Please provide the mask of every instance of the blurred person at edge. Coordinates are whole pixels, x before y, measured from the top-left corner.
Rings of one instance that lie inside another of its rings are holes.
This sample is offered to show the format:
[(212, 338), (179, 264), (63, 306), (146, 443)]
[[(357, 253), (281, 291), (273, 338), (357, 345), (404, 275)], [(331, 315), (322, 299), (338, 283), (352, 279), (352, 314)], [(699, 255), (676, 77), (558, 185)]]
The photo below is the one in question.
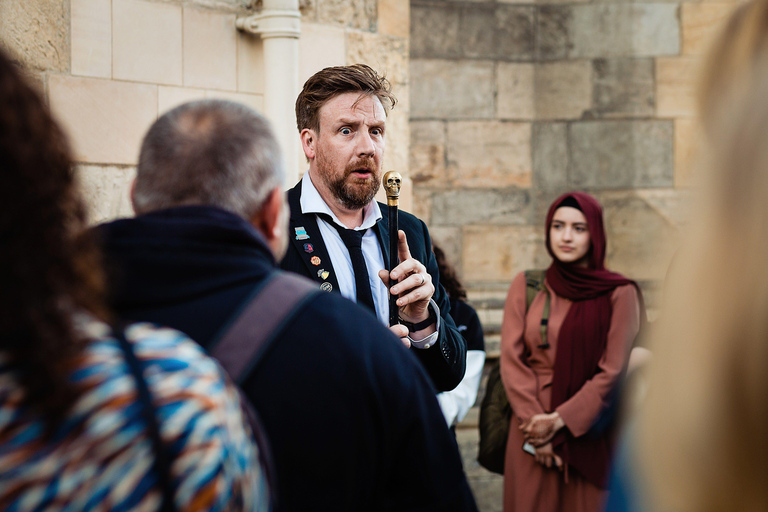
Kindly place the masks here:
[(631, 482), (645, 484), (637, 495), (647, 511), (672, 510), (677, 512), (758, 511), (768, 510), (768, 341), (768, 271), (765, 264), (768, 251), (768, 195), (768, 2), (752, 0), (739, 6), (712, 47), (699, 86), (699, 117), (701, 142), (697, 159), (700, 181), (687, 234), (668, 277), (664, 311), (650, 346), (655, 355), (649, 371), (649, 391), (639, 419), (632, 460), (638, 462)]
[(145, 422), (138, 382), (129, 370), (130, 350), (123, 351), (108, 323), (111, 314), (104, 308), (101, 266), (94, 244), (84, 233), (84, 207), (78, 194), (67, 139), (36, 92), (24, 80), (14, 62), (0, 50), (0, 347), (0, 510), (159, 510), (164, 488), (178, 511), (270, 510), (267, 489), (236, 390), (229, 382), (220, 367), (196, 344), (177, 331), (140, 324), (129, 325), (123, 332), (144, 371), (144, 380), (154, 400), (160, 444), (164, 445), (170, 466), (167, 486), (156, 468), (150, 422)]
[[(596, 425), (612, 404), (617, 384), (627, 366), (630, 350), (645, 316), (641, 292), (635, 282), (605, 268), (606, 240), (601, 206), (591, 195), (572, 191), (557, 198), (550, 207), (546, 219), (546, 247), (552, 259), (544, 280), (545, 289), (540, 290), (526, 311), (526, 278), (523, 271), (513, 279), (505, 305), (501, 337), (501, 376), (513, 412), (507, 445), (504, 476), (504, 512), (600, 511), (604, 504), (615, 431), (611, 426), (596, 429)], [(548, 299), (549, 303), (547, 342), (543, 342), (540, 327)]]
[(462, 421), (476, 401), (479, 386), (485, 361), (485, 349), (483, 329), (475, 309), (466, 302), (467, 294), (453, 267), (448, 261), (445, 253), (439, 245), (433, 239), (432, 248), (436, 259), (441, 283), (447, 292), (450, 304), (450, 313), (459, 331), (467, 342), (466, 371), (464, 377), (456, 388), (450, 391), (439, 393), (437, 397), (448, 426), (454, 429), (456, 424)]

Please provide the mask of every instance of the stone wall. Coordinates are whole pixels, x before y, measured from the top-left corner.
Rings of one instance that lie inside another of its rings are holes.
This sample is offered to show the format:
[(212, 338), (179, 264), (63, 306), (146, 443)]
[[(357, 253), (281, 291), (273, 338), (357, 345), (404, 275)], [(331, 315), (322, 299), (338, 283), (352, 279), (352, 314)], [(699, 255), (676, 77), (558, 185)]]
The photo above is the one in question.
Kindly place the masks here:
[[(481, 0), (465, 1), (411, 0), (411, 176), (414, 182), (414, 211), (423, 218), (456, 266), (485, 327), (489, 366), (498, 358), (501, 309), (509, 283), (520, 270), (546, 267), (550, 260), (544, 246), (544, 217), (551, 200), (567, 190), (585, 190), (596, 196), (604, 206), (608, 241), (608, 267), (641, 281), (653, 316), (659, 297), (659, 288), (685, 225), (685, 201), (692, 171), (689, 165), (695, 141), (694, 82), (701, 59), (714, 34), (738, 2), (683, 1), (635, 2), (560, 0), (527, 1)], [(476, 464), (476, 407), (457, 430), (466, 470), (482, 511), (501, 511), (501, 479)]]
[[(132, 214), (127, 193), (134, 174), (140, 141), (150, 124), (161, 114), (182, 102), (202, 98), (224, 98), (239, 101), (261, 111), (264, 103), (264, 65), (262, 40), (235, 28), (236, 17), (256, 13), (262, 2), (250, 0), (24, 0), (0, 0), (0, 44), (12, 52), (45, 96), (70, 137), (93, 222)], [(409, 136), (408, 63), (409, 0), (301, 0), (302, 35), (299, 41), (299, 75), (301, 82), (322, 67), (362, 61), (388, 72), (401, 103), (391, 115), (386, 165), (407, 171)], [(286, 150), (300, 152), (298, 133), (295, 146)]]

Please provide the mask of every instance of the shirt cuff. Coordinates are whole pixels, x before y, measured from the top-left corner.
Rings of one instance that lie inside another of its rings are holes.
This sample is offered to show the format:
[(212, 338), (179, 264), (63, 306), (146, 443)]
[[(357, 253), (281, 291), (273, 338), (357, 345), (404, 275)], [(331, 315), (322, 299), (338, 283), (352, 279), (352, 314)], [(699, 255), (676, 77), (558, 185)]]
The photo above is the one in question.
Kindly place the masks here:
[(410, 342), (412, 347), (419, 349), (427, 349), (436, 344), (439, 336), (439, 331), (441, 323), (441, 317), (439, 308), (432, 298), (430, 299), (428, 307), (431, 308), (436, 318), (436, 331), (432, 333), (420, 340), (415, 340), (411, 338), (410, 333), (407, 337)]

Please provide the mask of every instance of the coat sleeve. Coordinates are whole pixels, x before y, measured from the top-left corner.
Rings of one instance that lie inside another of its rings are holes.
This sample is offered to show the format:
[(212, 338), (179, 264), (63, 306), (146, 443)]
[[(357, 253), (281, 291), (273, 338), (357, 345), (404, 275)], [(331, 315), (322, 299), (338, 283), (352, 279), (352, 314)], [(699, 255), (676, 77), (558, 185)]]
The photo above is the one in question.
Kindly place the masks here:
[(631, 347), (640, 327), (640, 307), (636, 288), (631, 284), (616, 288), (611, 297), (612, 312), (605, 352), (598, 365), (598, 372), (589, 380), (572, 396), (556, 408), (571, 433), (577, 437), (586, 433), (591, 428), (601, 411), (609, 405), (610, 394), (625, 367)]
[(501, 333), (501, 376), (509, 402), (515, 415), (525, 421), (536, 414), (544, 413), (545, 411), (538, 398), (538, 379), (535, 373), (526, 363), (527, 351), (524, 338), (526, 315), (526, 282), (524, 272), (520, 272), (514, 279), (511, 285), (505, 302)]
[[(450, 314), (450, 304), (447, 293), (439, 281), (439, 274), (437, 262), (431, 247), (431, 239), (426, 225), (420, 219), (421, 233), (415, 234), (425, 242), (418, 249), (418, 253), (411, 247), (412, 255), (425, 265), (435, 285), (435, 292), (432, 298), (440, 310), (441, 319), (438, 338), (438, 342), (428, 349), (423, 350), (417, 349), (413, 350), (426, 369), (438, 391), (448, 391), (456, 388), (464, 376), (466, 368), (466, 341), (458, 330), (453, 319)], [(413, 238), (408, 236), (409, 245)]]

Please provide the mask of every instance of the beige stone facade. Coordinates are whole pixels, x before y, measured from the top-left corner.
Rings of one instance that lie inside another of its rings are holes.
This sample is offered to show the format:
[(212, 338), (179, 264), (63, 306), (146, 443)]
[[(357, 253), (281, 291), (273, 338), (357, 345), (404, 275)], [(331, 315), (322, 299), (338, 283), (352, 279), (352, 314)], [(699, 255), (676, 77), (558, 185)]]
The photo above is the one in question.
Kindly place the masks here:
[[(297, 85), (325, 66), (364, 62), (388, 74), (399, 102), (388, 121), (385, 169), (401, 171), (405, 179), (402, 206), (424, 219), (457, 268), (485, 325), (490, 359), (498, 355), (500, 308), (509, 282), (518, 271), (548, 265), (542, 222), (549, 202), (564, 190), (581, 189), (593, 193), (604, 204), (609, 243), (608, 266), (642, 281), (652, 308), (658, 301), (658, 289), (685, 223), (685, 197), (695, 175), (695, 78), (712, 37), (740, 1), (680, 0), (621, 2), (595, 0), (299, 0), (301, 30), (298, 42)], [(264, 112), (268, 77), (262, 38), (236, 29), (236, 19), (261, 12), (264, 0), (0, 0), (0, 42), (20, 61), (70, 135), (93, 222), (132, 214), (128, 194), (143, 133), (160, 114), (187, 100), (218, 97), (232, 99)], [(457, 434), (481, 511), (501, 510), (499, 479), (476, 466), (474, 410)], [(297, 137), (283, 149), (299, 163), (288, 171), (297, 176), (306, 168)], [(294, 120), (292, 109), (283, 114)]]

